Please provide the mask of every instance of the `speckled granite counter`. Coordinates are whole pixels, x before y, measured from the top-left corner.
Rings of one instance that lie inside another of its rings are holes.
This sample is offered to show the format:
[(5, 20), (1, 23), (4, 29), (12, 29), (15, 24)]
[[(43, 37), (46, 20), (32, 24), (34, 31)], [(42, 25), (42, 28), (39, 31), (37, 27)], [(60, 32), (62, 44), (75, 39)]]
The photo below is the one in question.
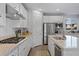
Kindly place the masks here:
[(15, 48), (16, 46), (16, 44), (0, 44), (0, 56), (5, 56), (11, 52), (11, 50)]
[[(65, 35), (65, 38), (64, 38), (61, 34), (60, 36), (58, 35), (59, 36), (55, 35), (57, 36), (53, 35), (50, 35), (48, 36), (50, 40), (51, 39), (58, 45), (63, 48), (79, 48), (79, 44), (78, 43), (79, 41), (79, 37), (69, 35)], [(61, 39), (58, 39), (57, 37), (61, 37)], [(62, 41), (63, 38), (65, 39), (63, 40)]]
[[(12, 43), (8, 44), (9, 43), (5, 44), (0, 44), (0, 56), (5, 56), (9, 55), (10, 52), (14, 49), (21, 43), (23, 42), (30, 37), (31, 33), (30, 35), (23, 36), (26, 38), (16, 44), (10, 44)], [(11, 35), (11, 37), (12, 37), (12, 36)]]
[[(75, 35), (76, 36), (70, 35), (65, 35), (64, 41), (63, 39), (62, 41), (63, 35), (57, 35), (59, 36), (55, 35), (49, 35), (48, 37), (48, 41), (49, 40), (53, 41), (50, 43), (53, 43), (59, 46), (62, 50), (62, 55), (69, 56), (79, 56), (79, 37)], [(56, 38), (58, 37), (61, 37), (61, 39)], [(52, 45), (51, 44), (51, 46), (52, 46)], [(50, 50), (50, 52), (51, 52), (51, 51)]]

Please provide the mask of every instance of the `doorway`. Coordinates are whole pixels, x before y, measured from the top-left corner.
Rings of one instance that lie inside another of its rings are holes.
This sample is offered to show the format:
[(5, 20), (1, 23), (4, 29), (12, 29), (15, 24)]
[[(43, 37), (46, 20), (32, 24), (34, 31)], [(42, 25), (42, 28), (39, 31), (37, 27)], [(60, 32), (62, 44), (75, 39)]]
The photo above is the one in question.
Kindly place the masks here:
[(56, 34), (55, 33), (55, 25), (56, 27), (55, 23), (43, 23), (43, 45), (48, 45), (48, 35)]

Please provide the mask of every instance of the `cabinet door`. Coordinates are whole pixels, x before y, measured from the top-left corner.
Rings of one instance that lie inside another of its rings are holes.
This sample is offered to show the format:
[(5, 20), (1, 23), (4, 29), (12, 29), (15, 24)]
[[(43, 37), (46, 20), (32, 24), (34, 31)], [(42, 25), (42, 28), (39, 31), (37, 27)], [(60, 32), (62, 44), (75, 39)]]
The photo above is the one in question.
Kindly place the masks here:
[(27, 11), (21, 3), (20, 5), (20, 12), (25, 19), (21, 19), (20, 22), (20, 26), (23, 27), (27, 27)]
[(16, 10), (19, 11), (20, 7), (19, 9), (19, 3), (7, 3)]
[(16, 48), (8, 55), (11, 56), (18, 56), (18, 48)]
[(22, 4), (18, 4), (20, 5), (20, 12), (25, 18), (26, 20), (27, 18), (27, 11)]
[(55, 52), (54, 48), (55, 50), (54, 43), (52, 40), (52, 39), (48, 39), (48, 48), (51, 55), (52, 56), (54, 56), (54, 50)]
[(0, 26), (4, 26), (6, 23), (6, 19), (5, 8), (5, 3), (0, 3)]
[(31, 47), (30, 44), (30, 38), (26, 39), (26, 41), (24, 42), (25, 46), (25, 55), (27, 56), (29, 52)]
[(25, 48), (26, 50), (25, 43), (25, 42), (22, 42), (19, 46), (19, 56), (25, 56), (26, 55)]
[(31, 40), (27, 39), (19, 45), (19, 56), (27, 56), (30, 50), (30, 41)]
[(51, 39), (48, 39), (48, 48), (51, 55), (52, 55), (52, 46)]
[(30, 38), (29, 38), (26, 45), (26, 53), (27, 51), (26, 55), (28, 55), (31, 48), (31, 45)]

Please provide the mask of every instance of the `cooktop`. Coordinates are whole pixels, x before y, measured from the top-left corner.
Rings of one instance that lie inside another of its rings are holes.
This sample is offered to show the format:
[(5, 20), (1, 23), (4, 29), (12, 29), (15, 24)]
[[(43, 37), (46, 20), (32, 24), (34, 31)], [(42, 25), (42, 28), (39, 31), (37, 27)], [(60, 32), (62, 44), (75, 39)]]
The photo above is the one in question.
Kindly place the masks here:
[(19, 38), (15, 37), (10, 37), (12, 38), (5, 39), (0, 41), (1, 44), (11, 43), (12, 45), (12, 43), (15, 44), (19, 42), (25, 38), (26, 37), (17, 37)]

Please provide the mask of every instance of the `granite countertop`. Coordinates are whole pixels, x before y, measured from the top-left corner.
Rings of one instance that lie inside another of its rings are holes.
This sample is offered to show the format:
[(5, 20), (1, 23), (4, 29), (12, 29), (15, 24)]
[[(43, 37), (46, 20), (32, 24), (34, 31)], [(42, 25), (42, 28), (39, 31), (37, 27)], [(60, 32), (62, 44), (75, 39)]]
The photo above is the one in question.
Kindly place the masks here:
[(0, 56), (5, 56), (11, 52), (11, 50), (15, 48), (16, 46), (16, 44), (0, 44)]
[(55, 36), (50, 35), (49, 38), (50, 39), (56, 44), (60, 47), (63, 48), (64, 48), (64, 40), (59, 40), (55, 38)]
[[(16, 44), (10, 44), (12, 43), (8, 44), (0, 44), (0, 56), (6, 56), (7, 55), (20, 44), (30, 37), (31, 34), (24, 36), (26, 38)], [(8, 38), (9, 38), (9, 37), (5, 37)], [(11, 35), (10, 38), (11, 37), (12, 37)], [(13, 37), (14, 37), (15, 36), (13, 36)], [(3, 39), (3, 38), (2, 37), (2, 39)]]
[[(50, 39), (56, 44), (60, 47), (63, 48), (75, 48), (73, 49), (79, 48), (79, 43), (78, 45), (79, 39), (79, 37), (70, 35), (65, 35), (64, 41), (63, 39), (62, 41), (63, 36), (64, 35), (57, 35), (59, 36), (55, 35), (50, 35), (48, 36), (49, 38)], [(61, 39), (56, 38), (58, 37), (62, 37)]]

